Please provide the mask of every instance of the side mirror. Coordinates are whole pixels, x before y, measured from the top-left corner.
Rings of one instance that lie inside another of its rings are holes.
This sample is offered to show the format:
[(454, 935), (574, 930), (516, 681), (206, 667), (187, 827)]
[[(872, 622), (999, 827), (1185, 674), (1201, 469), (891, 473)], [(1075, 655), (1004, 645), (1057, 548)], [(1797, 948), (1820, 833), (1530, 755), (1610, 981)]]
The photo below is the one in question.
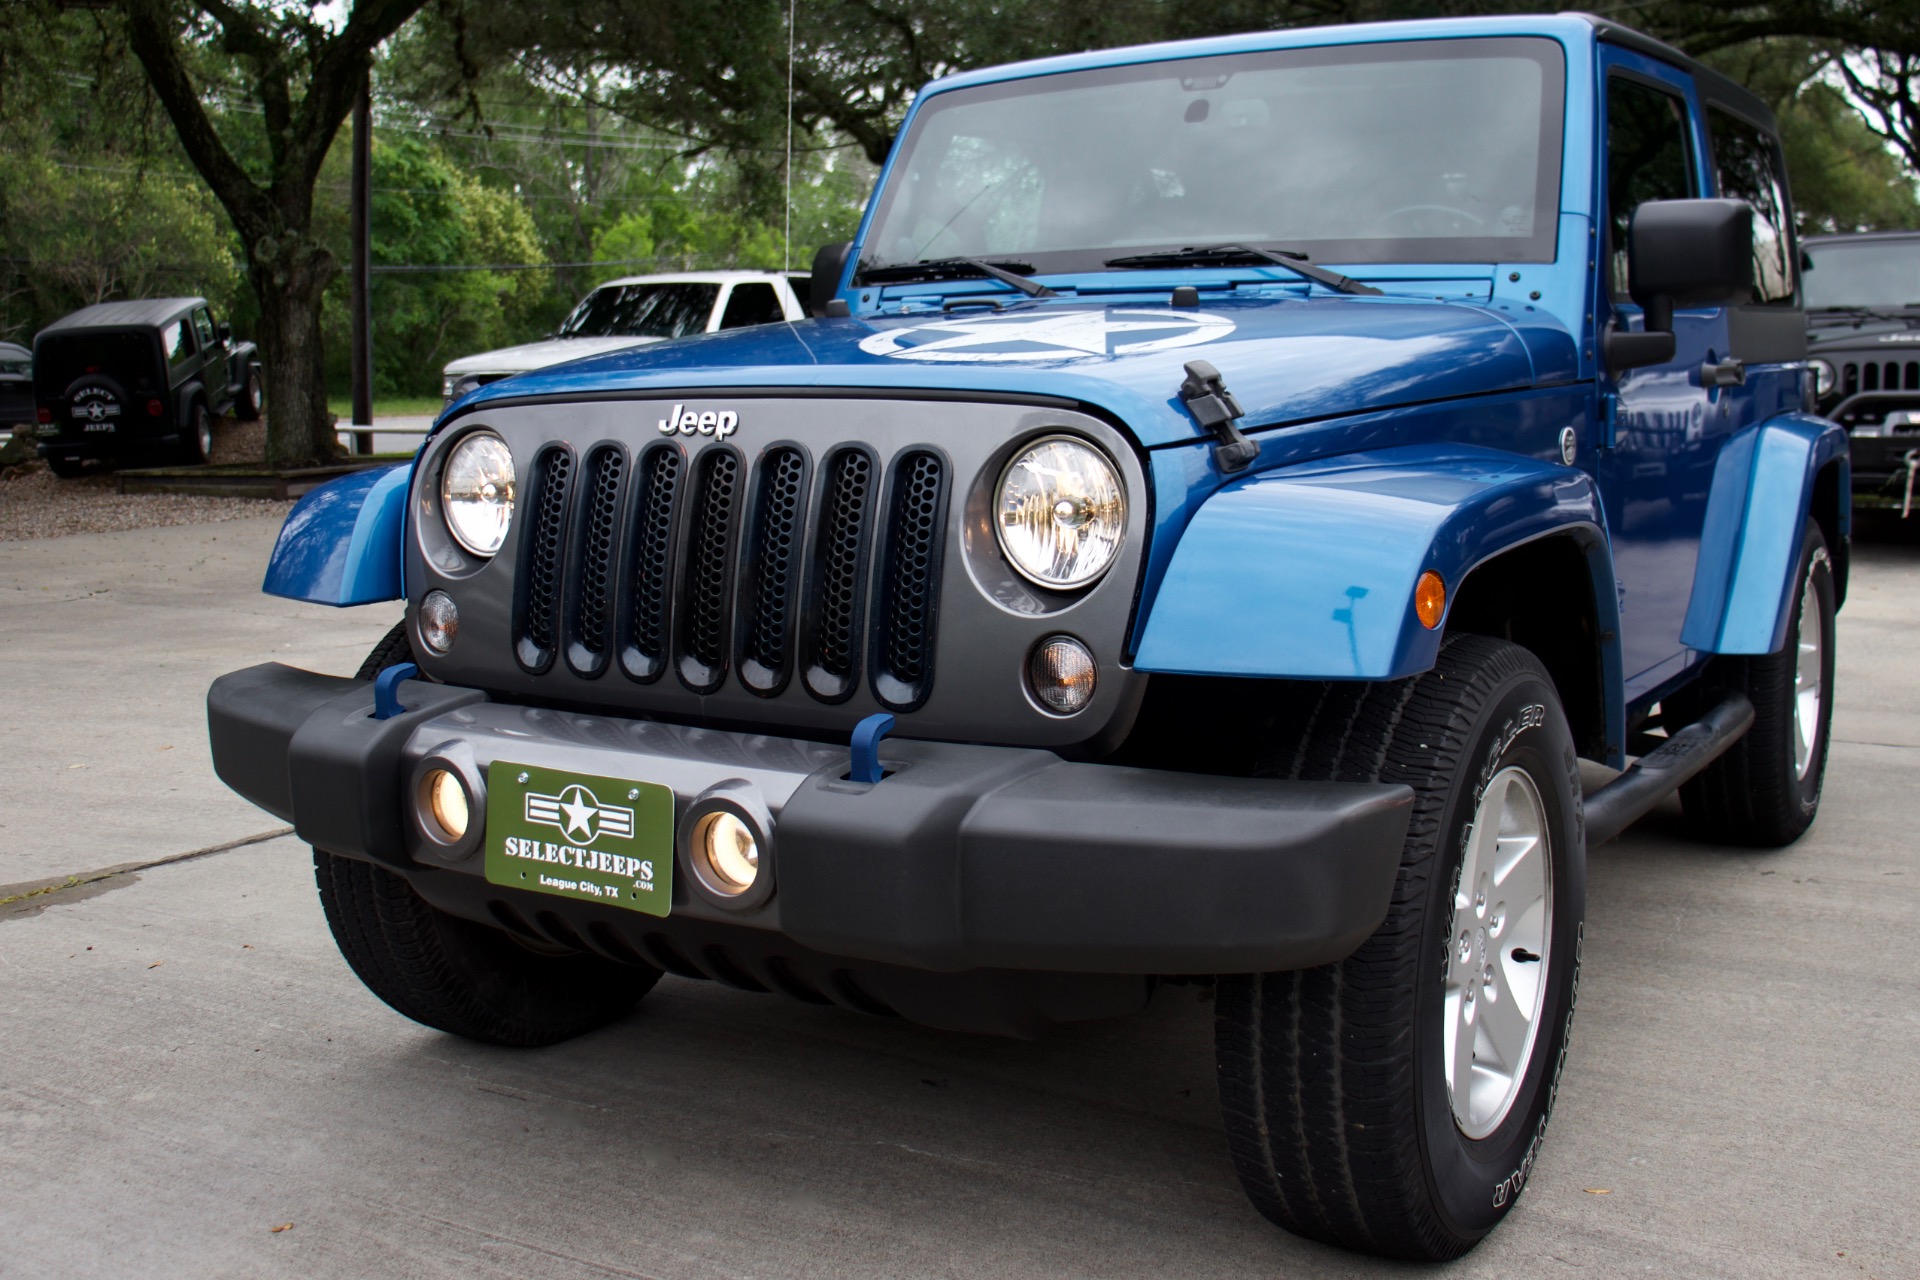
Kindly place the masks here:
[(219, 341), (223, 343), (230, 342), (232, 338), (232, 329), (230, 324), (226, 322), (220, 322), (216, 327)]
[[(841, 242), (820, 247), (814, 256), (809, 284), (808, 304), (810, 313), (818, 318), (835, 313), (831, 307), (853, 250), (852, 242)], [(838, 314), (846, 314), (845, 303), (841, 301)]]
[(1629, 227), (1629, 293), (1645, 312), (1645, 333), (1631, 333), (1611, 326), (1602, 341), (1607, 364), (1613, 372), (1672, 360), (1676, 349), (1672, 328), (1675, 307), (1733, 305), (1747, 301), (1752, 294), (1752, 210), (1745, 201), (1724, 199), (1649, 201), (1635, 208)]

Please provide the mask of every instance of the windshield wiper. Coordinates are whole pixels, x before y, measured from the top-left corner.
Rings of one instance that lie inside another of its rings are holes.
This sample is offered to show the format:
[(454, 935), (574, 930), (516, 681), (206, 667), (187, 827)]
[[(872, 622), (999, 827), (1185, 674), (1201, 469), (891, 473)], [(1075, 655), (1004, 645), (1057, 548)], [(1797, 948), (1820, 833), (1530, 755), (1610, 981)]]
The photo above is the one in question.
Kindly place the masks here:
[(984, 275), (1006, 284), (1031, 297), (1057, 297), (1054, 291), (1015, 272), (1030, 272), (1035, 269), (1029, 263), (1014, 261), (995, 263), (969, 257), (957, 256), (908, 264), (865, 267), (858, 274), (860, 279), (868, 281), (890, 281), (899, 282), (961, 278), (976, 275)]
[(1305, 255), (1284, 251), (1277, 251), (1241, 244), (1225, 244), (1119, 257), (1107, 260), (1104, 265), (1114, 268), (1135, 269), (1165, 266), (1221, 264), (1250, 258), (1265, 261), (1292, 271), (1302, 277), (1343, 293), (1357, 295), (1381, 295), (1383, 291), (1336, 272), (1315, 266), (1305, 261)]

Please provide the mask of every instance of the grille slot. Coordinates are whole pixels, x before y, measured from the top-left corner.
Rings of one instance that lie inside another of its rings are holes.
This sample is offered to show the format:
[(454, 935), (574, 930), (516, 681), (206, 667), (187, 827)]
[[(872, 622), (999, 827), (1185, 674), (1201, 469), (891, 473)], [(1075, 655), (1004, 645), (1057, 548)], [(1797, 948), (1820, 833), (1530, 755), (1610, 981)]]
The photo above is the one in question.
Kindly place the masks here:
[(732, 585), (732, 559), (740, 500), (742, 467), (739, 456), (729, 448), (711, 447), (701, 453), (694, 511), (683, 561), (683, 615), (679, 669), (683, 683), (697, 692), (711, 691), (724, 677), (727, 664), (728, 610)]
[(874, 460), (863, 450), (848, 449), (836, 453), (827, 463), (825, 491), (815, 543), (813, 572), (807, 612), (811, 628), (807, 641), (805, 681), (811, 693), (825, 701), (842, 701), (857, 687), (860, 627), (865, 584), (868, 534), (872, 521)]
[(683, 487), (684, 458), (676, 447), (662, 444), (645, 451), (635, 469), (637, 494), (634, 503), (627, 599), (623, 602), (621, 665), (627, 675), (643, 682), (657, 678), (665, 666), (671, 592), (670, 580), (676, 519)]
[(521, 552), (516, 599), (515, 656), (524, 669), (534, 673), (544, 672), (553, 663), (558, 627), (566, 525), (574, 475), (574, 456), (564, 448), (550, 448), (537, 457), (533, 471), (531, 514)]
[(807, 476), (805, 458), (799, 449), (785, 446), (769, 451), (757, 471), (750, 541), (743, 562), (739, 597), (742, 613), (740, 679), (750, 690), (768, 695), (781, 691), (790, 675), (794, 630), (793, 619), (804, 533), (803, 518)]
[(946, 489), (947, 466), (941, 456), (920, 450), (903, 455), (894, 466), (877, 632), (873, 691), (880, 702), (896, 710), (911, 710), (923, 701), (931, 686)]
[(583, 676), (598, 676), (605, 669), (612, 642), (613, 598), (620, 519), (620, 500), (627, 464), (625, 451), (615, 446), (602, 446), (589, 453), (584, 464), (581, 505), (567, 574), (568, 606), (568, 632), (565, 653), (569, 666)]

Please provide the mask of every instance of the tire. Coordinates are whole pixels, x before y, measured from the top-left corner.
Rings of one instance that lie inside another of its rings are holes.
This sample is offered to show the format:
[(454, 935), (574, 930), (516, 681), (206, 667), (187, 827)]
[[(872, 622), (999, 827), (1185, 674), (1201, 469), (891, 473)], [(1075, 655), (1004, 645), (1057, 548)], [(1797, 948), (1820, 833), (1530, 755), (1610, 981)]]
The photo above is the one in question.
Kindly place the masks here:
[[(608, 1023), (627, 1013), (661, 977), (660, 971), (575, 952), (534, 950), (503, 931), (441, 911), (419, 896), (404, 877), (373, 864), (314, 849), (316, 885), (330, 930), (350, 968), (374, 994), (400, 1013), (429, 1027), (478, 1041), (513, 1046), (554, 1044)], [(405, 622), (400, 623), (374, 649), (359, 673), (364, 679), (394, 662), (411, 660)]]
[(211, 417), (204, 402), (198, 399), (192, 401), (187, 429), (182, 435), (181, 454), (183, 462), (188, 465), (199, 465), (209, 462), (212, 448), (212, 424)]
[(256, 367), (250, 367), (245, 381), (233, 407), (233, 414), (241, 421), (258, 421), (263, 414), (265, 402), (265, 392), (260, 370)]
[[(1700, 838), (1723, 844), (1772, 849), (1791, 844), (1807, 830), (1818, 812), (1829, 749), (1834, 683), (1836, 593), (1831, 558), (1820, 528), (1810, 520), (1803, 536), (1785, 645), (1777, 654), (1714, 658), (1699, 682), (1666, 701), (1680, 725), (1699, 717), (1728, 692), (1744, 693), (1754, 705), (1755, 719), (1748, 733), (1681, 789), (1682, 810)], [(1802, 679), (1818, 679), (1817, 704), (1810, 712), (1800, 700)]]
[[(1259, 771), (1271, 777), (1405, 783), (1416, 798), (1392, 900), (1380, 928), (1349, 959), (1313, 970), (1223, 977), (1216, 986), (1216, 1047), (1220, 1094), (1230, 1153), (1248, 1197), (1267, 1218), (1301, 1236), (1389, 1257), (1438, 1262), (1465, 1253), (1510, 1212), (1524, 1186), (1544, 1135), (1567, 1048), (1577, 987), (1584, 910), (1585, 848), (1576, 750), (1551, 679), (1531, 653), (1478, 635), (1447, 641), (1430, 673), (1395, 683), (1301, 685), (1299, 705), (1281, 716)], [(1480, 804), (1500, 807), (1502, 825), (1477, 824), (1482, 831), (1522, 830), (1508, 818), (1528, 805), (1540, 842), (1516, 866), (1534, 865), (1545, 908), (1513, 915), (1499, 910), (1527, 879), (1517, 870), (1485, 896), (1459, 897), (1464, 862), (1485, 869), (1498, 850), (1469, 841)], [(1471, 1063), (1498, 1063), (1451, 1031), (1468, 1012), (1491, 1033), (1507, 1027), (1511, 1084), (1492, 1073), (1457, 1099), (1449, 1084), (1449, 1037), (1467, 1045)], [(1480, 1011), (1522, 1007), (1538, 1004), (1532, 1021), (1480, 1019)], [(1496, 975), (1506, 1005), (1487, 999), (1487, 974)], [(1487, 922), (1467, 929), (1461, 911)]]

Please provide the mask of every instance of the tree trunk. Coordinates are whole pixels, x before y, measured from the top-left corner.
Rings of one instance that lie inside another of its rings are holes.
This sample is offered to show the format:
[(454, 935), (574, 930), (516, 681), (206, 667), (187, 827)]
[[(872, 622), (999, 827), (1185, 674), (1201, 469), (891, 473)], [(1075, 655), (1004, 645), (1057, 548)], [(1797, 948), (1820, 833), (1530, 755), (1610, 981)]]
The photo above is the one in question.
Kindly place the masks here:
[(327, 402), (321, 332), (322, 303), (325, 287), (338, 270), (336, 262), (324, 246), (306, 237), (288, 237), (251, 246), (249, 278), (260, 307), (260, 341), (267, 387), (266, 463), (275, 467), (299, 466), (333, 457), (340, 452)]

